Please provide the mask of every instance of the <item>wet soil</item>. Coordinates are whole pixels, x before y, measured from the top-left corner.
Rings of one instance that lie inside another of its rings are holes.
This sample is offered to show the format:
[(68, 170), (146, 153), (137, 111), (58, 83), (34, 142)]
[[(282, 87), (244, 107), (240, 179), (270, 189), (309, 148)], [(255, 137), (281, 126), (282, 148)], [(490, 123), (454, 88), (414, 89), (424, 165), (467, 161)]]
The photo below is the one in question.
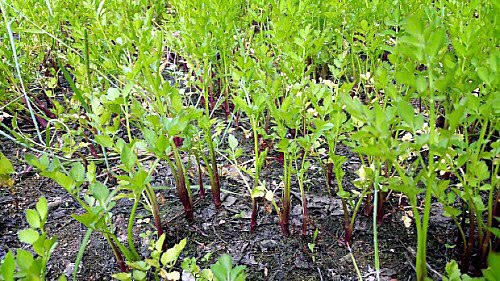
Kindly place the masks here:
[[(344, 234), (342, 209), (339, 199), (328, 194), (321, 168), (312, 164), (306, 183), (310, 221), (308, 237), (301, 237), (301, 209), (297, 184), (292, 182), (295, 193), (292, 197), (291, 236), (285, 239), (281, 233), (276, 213), (268, 203), (260, 202), (257, 230), (251, 234), (249, 230), (251, 202), (245, 186), (230, 164), (221, 159), (223, 202), (221, 210), (215, 210), (208, 191), (208, 197), (200, 201), (197, 190), (193, 191), (195, 199), (195, 220), (191, 225), (183, 218), (182, 207), (173, 189), (157, 191), (163, 222), (170, 246), (187, 236), (188, 244), (180, 257), (197, 257), (200, 267), (209, 267), (222, 253), (229, 253), (237, 264), (246, 265), (250, 280), (357, 280), (353, 258), (365, 280), (375, 280), (372, 219), (361, 214), (357, 218), (350, 250), (339, 242)], [(17, 241), (17, 231), (28, 226), (24, 216), (24, 209), (33, 208), (38, 198), (43, 195), (48, 199), (50, 209), (47, 224), (48, 235), (57, 236), (58, 244), (48, 265), (48, 279), (53, 280), (63, 274), (70, 277), (73, 271), (75, 258), (86, 230), (84, 226), (73, 219), (71, 215), (83, 212), (74, 199), (60, 186), (30, 170), (22, 161), (23, 148), (5, 139), (1, 139), (0, 149), (16, 166), (14, 194), (5, 189), (0, 190), (0, 258), (9, 250), (28, 247)], [(378, 228), (382, 280), (414, 280), (414, 252), (416, 245), (416, 233), (414, 224), (405, 226), (402, 219), (408, 209), (401, 195), (393, 194), (388, 198), (385, 220)], [(457, 251), (446, 245), (453, 245), (455, 234), (452, 221), (444, 217), (439, 205), (434, 204), (428, 238), (428, 261), (433, 279), (439, 278), (432, 270), (443, 273), (446, 262), (455, 257)], [(115, 259), (108, 244), (101, 234), (93, 233), (78, 271), (77, 280), (110, 280), (112, 273), (118, 272)], [(139, 234), (154, 230), (152, 216), (141, 206), (138, 211), (135, 233), (136, 243), (145, 258), (148, 254), (148, 238)], [(122, 198), (113, 211), (118, 237), (126, 239), (126, 226), (131, 203)], [(347, 156), (348, 160), (344, 165), (346, 189), (351, 188), (360, 164), (360, 160), (345, 147), (340, 147), (339, 153)], [(263, 177), (271, 189), (277, 188), (282, 172), (282, 168), (277, 161), (270, 160), (263, 171)], [(153, 186), (173, 186), (172, 174), (167, 166), (160, 164), (154, 173)], [(314, 242), (312, 234), (317, 228), (318, 234)], [(240, 135), (240, 142), (245, 148), (245, 139)], [(313, 250), (308, 246), (309, 242), (314, 244)], [(276, 199), (281, 192), (277, 189)], [(204, 186), (209, 186), (207, 178)]]

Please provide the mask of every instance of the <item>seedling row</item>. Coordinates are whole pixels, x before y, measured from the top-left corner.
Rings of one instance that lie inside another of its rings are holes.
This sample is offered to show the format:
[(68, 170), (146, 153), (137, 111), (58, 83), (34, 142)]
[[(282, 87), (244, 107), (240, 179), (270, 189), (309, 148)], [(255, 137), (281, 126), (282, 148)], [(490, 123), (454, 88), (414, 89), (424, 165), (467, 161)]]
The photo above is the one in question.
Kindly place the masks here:
[[(222, 165), (230, 164), (241, 178), (241, 190), (251, 207), (248, 231), (259, 232), (258, 218), (269, 205), (283, 236), (317, 237), (306, 203), (311, 192), (327, 194), (333, 200), (340, 199), (345, 229), (339, 243), (350, 250), (357, 218), (363, 214), (372, 218), (375, 275), (380, 279), (378, 233), (386, 215), (386, 205), (399, 196), (417, 234), (415, 273), (417, 281), (429, 278), (427, 263), (428, 230), (433, 203), (438, 203), (455, 226), (457, 261), (449, 261), (443, 280), (458, 280), (467, 274), (493, 280), (498, 277), (500, 197), (498, 177), (499, 163), (499, 105), (497, 65), (500, 59), (497, 38), (498, 5), (491, 1), (294, 1), (182, 1), (66, 1), (2, 1), (1, 9), (4, 21), (0, 52), (3, 83), (1, 137), (29, 149), (24, 161), (42, 175), (55, 181), (75, 199), (85, 211), (72, 217), (106, 239), (117, 261), (117, 280), (160, 278), (168, 280), (179, 278), (174, 268), (185, 241), (169, 249), (158, 196), (158, 187), (150, 184), (160, 162), (168, 166), (187, 224), (204, 218), (194, 216), (195, 199), (212, 200), (215, 210), (221, 210)], [(47, 240), (43, 225), (47, 215), (41, 198), (35, 210), (26, 211), (31, 230), (20, 232), (21, 241), (32, 244), (36, 253), (46, 264), (55, 240)], [(157, 241), (151, 248), (151, 258), (146, 259), (138, 252), (133, 233), (137, 209), (143, 205), (152, 213)], [(202, 271), (194, 261), (184, 261), (183, 268), (203, 280), (243, 280), (245, 273), (242, 267), (234, 267), (234, 279), (224, 279), (221, 263), (233, 268), (229, 257), (222, 257), (213, 269)], [(126, 242), (116, 237), (113, 208), (121, 198), (132, 201), (128, 218)], [(349, 158), (339, 153), (339, 146), (346, 147), (362, 161), (355, 180), (346, 187), (345, 166)], [(298, 232), (291, 229), (292, 193), (299, 193), (302, 221)], [(10, 175), (15, 171), (7, 158), (2, 155), (1, 181), (15, 193)], [(278, 187), (262, 176), (262, 170), (274, 163), (281, 169)], [(321, 168), (324, 186), (310, 186), (311, 166)], [(3, 273), (14, 256), (11, 252), (1, 266)], [(45, 276), (44, 266), (32, 269), (35, 275)], [(356, 266), (357, 278), (363, 279)]]

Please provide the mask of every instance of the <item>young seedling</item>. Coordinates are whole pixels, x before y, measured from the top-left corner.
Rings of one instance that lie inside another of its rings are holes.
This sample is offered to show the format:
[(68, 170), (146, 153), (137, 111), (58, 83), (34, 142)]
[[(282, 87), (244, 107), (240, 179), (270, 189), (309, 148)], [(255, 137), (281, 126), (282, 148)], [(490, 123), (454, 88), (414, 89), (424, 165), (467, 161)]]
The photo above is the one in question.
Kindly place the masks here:
[[(47, 155), (43, 155), (40, 159), (28, 153), (25, 157), (27, 162), (41, 171), (41, 175), (51, 178), (64, 188), (82, 207), (86, 212), (82, 214), (73, 214), (73, 218), (92, 230), (102, 233), (110, 245), (117, 261), (119, 269), (124, 272), (128, 270), (124, 260), (134, 261), (139, 258), (137, 253), (123, 245), (114, 233), (115, 228), (112, 221), (112, 215), (111, 210), (116, 204), (114, 196), (118, 193), (118, 189), (110, 191), (108, 187), (102, 183), (96, 180), (96, 168), (95, 164), (91, 163), (87, 166), (87, 172), (85, 172), (85, 167), (79, 162), (74, 163), (68, 172), (56, 157), (51, 162)], [(86, 182), (89, 184), (89, 192), (85, 194), (81, 194), (81, 185)]]
[[(249, 119), (253, 135), (254, 162), (253, 185), (253, 189), (257, 189), (261, 186), (259, 181), (261, 170), (265, 162), (267, 154), (267, 148), (261, 152), (259, 141), (259, 135), (263, 134), (261, 127), (263, 115), (268, 101), (268, 96), (266, 91), (258, 86), (258, 79), (263, 77), (261, 72), (256, 72), (251, 70), (256, 66), (256, 62), (248, 56), (243, 46), (241, 54), (236, 63), (236, 69), (232, 72), (236, 74), (234, 83), (239, 85), (239, 89), (232, 98), (236, 108), (247, 115)], [(255, 230), (257, 223), (256, 224), (258, 206), (256, 198), (252, 196), (252, 217), (250, 225), (251, 231)]]
[(45, 230), (45, 226), (48, 214), (48, 206), (46, 198), (41, 196), (36, 204), (36, 209), (26, 209), (26, 219), (29, 224), (29, 228), (18, 231), (18, 237), (21, 242), (26, 243), (32, 246), (35, 253), (18, 248), (15, 256), (10, 250), (0, 262), (0, 279), (5, 280), (25, 279), (26, 280), (45, 280), (47, 272), (47, 264), (51, 256), (57, 245), (56, 237), (48, 237)]
[(193, 222), (193, 216), (192, 197), (186, 170), (180, 156), (179, 149), (174, 141), (174, 136), (184, 135), (188, 130), (189, 123), (195, 112), (186, 110), (184, 117), (179, 117), (171, 118), (164, 116), (160, 118), (150, 118), (150, 122), (154, 129), (149, 129), (145, 128), (143, 131), (145, 137), (152, 151), (156, 154), (158, 158), (166, 160), (171, 170), (175, 180), (176, 188), (180, 200), (183, 205), (186, 218), (189, 222)]

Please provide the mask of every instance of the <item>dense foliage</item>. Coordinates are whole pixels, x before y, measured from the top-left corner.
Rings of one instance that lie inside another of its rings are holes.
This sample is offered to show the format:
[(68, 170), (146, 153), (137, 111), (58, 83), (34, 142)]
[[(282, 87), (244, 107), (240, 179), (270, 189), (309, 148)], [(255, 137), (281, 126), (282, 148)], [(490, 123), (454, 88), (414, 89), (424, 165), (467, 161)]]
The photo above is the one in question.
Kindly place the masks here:
[[(468, 278), (459, 271), (493, 280), (500, 274), (487, 264), (498, 264), (500, 203), (499, 180), (499, 119), (500, 114), (498, 28), (499, 7), (497, 1), (435, 1), (283, 0), (279, 1), (207, 0), (62, 1), (2, 0), (0, 8), (3, 16), (0, 39), (0, 121), (2, 141), (11, 140), (31, 150), (25, 161), (46, 177), (53, 179), (76, 199), (86, 212), (73, 217), (90, 229), (105, 236), (122, 272), (113, 276), (121, 280), (143, 279), (150, 274), (167, 279), (179, 278), (173, 269), (183, 245), (165, 249), (160, 211), (150, 178), (159, 162), (167, 162), (188, 221), (193, 221), (193, 190), (199, 189), (199, 197), (206, 197), (203, 181), (208, 176), (212, 200), (217, 208), (221, 208), (219, 162), (228, 161), (236, 166), (245, 184), (252, 209), (250, 229), (258, 232), (257, 217), (260, 203), (268, 200), (274, 208), (283, 236), (290, 236), (291, 191), (297, 189), (302, 199), (302, 236), (311, 235), (307, 209), (307, 189), (305, 184), (311, 164), (322, 167), (328, 192), (341, 199), (345, 222), (344, 244), (349, 247), (358, 213), (372, 214), (376, 269), (379, 274), (377, 225), (383, 222), (385, 202), (395, 193), (406, 197), (417, 234), (416, 274), (418, 281), (427, 278), (426, 258), (431, 202), (439, 202), (456, 225), (461, 260), (447, 266), (448, 281)], [(143, 259), (135, 248), (132, 231), (138, 204), (149, 205), (157, 230), (157, 243), (151, 247), (151, 258)], [(35, 261), (46, 261), (55, 242), (44, 235), (43, 227), (46, 216), (41, 198), (36, 210), (26, 210), (31, 230), (19, 233), (21, 240), (33, 245), (45, 244)], [(220, 280), (244, 280), (243, 267), (232, 268), (231, 260), (223, 256), (208, 273), (187, 260), (182, 265), (201, 278)], [(113, 208), (120, 197), (133, 201), (128, 224), (128, 241), (124, 243), (114, 234)], [(347, 159), (336, 151), (340, 145), (349, 147), (362, 161), (354, 189), (345, 189), (343, 164)], [(280, 189), (273, 189), (260, 175), (268, 159), (281, 162), (283, 168)], [(13, 170), (1, 153), (0, 182), (12, 187), (9, 177)], [(7, 281), (14, 267), (14, 255), (4, 257), (0, 279)], [(252, 154), (245, 155), (236, 136), (242, 131), (252, 140)], [(95, 175), (105, 173), (118, 184), (114, 185), (98, 179)], [(194, 178), (188, 174), (193, 162), (198, 174)], [(147, 155), (156, 160), (150, 164), (141, 160)], [(44, 268), (39, 265), (35, 273), (44, 276)], [(251, 159), (251, 165), (243, 165), (241, 158)], [(16, 259), (29, 254), (18, 250)], [(245, 181), (247, 174), (254, 182)]]

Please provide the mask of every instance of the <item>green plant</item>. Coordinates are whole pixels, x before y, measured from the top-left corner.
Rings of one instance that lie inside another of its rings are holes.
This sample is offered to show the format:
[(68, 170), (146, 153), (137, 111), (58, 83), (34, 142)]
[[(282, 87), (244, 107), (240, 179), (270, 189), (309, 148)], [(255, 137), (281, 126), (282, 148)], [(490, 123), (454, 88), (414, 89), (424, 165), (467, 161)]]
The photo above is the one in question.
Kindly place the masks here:
[(15, 172), (12, 164), (9, 159), (5, 157), (5, 156), (1, 151), (0, 153), (0, 186), (8, 188), (11, 193), (14, 193), (13, 188), (14, 182), (12, 178), (11, 179), (11, 175)]
[[(21, 242), (26, 243), (32, 246), (34, 253), (20, 248), (16, 250), (15, 256), (10, 250), (2, 260), (0, 264), (0, 280), (8, 281), (15, 280), (45, 280), (46, 276), (47, 264), (51, 255), (57, 246), (56, 237), (48, 237), (45, 227), (48, 214), (48, 206), (46, 198), (41, 196), (36, 204), (36, 209), (26, 209), (26, 219), (29, 224), (29, 228), (18, 231), (18, 237)], [(67, 280), (63, 274), (58, 280)]]
[(246, 266), (233, 266), (233, 264), (231, 256), (227, 254), (223, 254), (223, 255), (219, 257), (215, 264), (211, 264), (210, 269), (201, 269), (196, 263), (196, 258), (185, 258), (182, 264), (182, 268), (186, 271), (190, 273), (196, 280), (207, 281), (241, 281), (246, 280), (247, 276), (246, 271)]
[(180, 255), (186, 244), (187, 239), (182, 240), (171, 248), (165, 250), (165, 234), (163, 234), (150, 246), (151, 254), (151, 258), (149, 259), (136, 261), (132, 262), (128, 261), (127, 265), (131, 268), (132, 272), (122, 272), (114, 274), (112, 277), (118, 280), (126, 281), (131, 280), (147, 280), (149, 270), (151, 270), (155, 280), (160, 280), (160, 277), (166, 280), (180, 280), (181, 275), (180, 272), (175, 270), (174, 267)]
[[(243, 46), (240, 46), (242, 54), (239, 59), (236, 65), (237, 69), (233, 73), (235, 78), (233, 83), (240, 85), (240, 89), (233, 97), (233, 101), (236, 109), (245, 113), (249, 117), (251, 128), (253, 135), (254, 165), (253, 180), (253, 190), (258, 189), (261, 185), (259, 181), (261, 170), (265, 161), (267, 153), (267, 148), (262, 152), (259, 144), (260, 136), (264, 133), (261, 126), (263, 114), (266, 108), (266, 102), (268, 97), (266, 92), (260, 91), (256, 82), (261, 80), (258, 75), (264, 75), (260, 72), (257, 72), (249, 70), (256, 66), (255, 61), (248, 57)], [(256, 229), (257, 209), (257, 198), (252, 195), (252, 211), (250, 227), (252, 232)]]
[(245, 272), (246, 266), (233, 266), (233, 262), (231, 256), (227, 254), (223, 254), (225, 255), (220, 256), (216, 263), (210, 266), (210, 268), (216, 280), (221, 281), (241, 281), (246, 280), (247, 276)]
[[(83, 214), (73, 215), (76, 220), (80, 222), (88, 228), (102, 233), (110, 245), (121, 271), (127, 271), (124, 258), (131, 261), (136, 260), (140, 257), (133, 246), (133, 241), (129, 241), (131, 248), (128, 248), (120, 242), (114, 232), (114, 228), (111, 211), (116, 204), (114, 196), (119, 192), (118, 188), (112, 191), (104, 184), (96, 180), (96, 167), (94, 163), (88, 164), (86, 172), (83, 164), (76, 162), (72, 164), (71, 169), (67, 170), (56, 157), (52, 161), (45, 155), (38, 158), (29, 154), (25, 156), (27, 162), (40, 170), (42, 175), (51, 178), (64, 188), (82, 207), (86, 211)], [(140, 188), (142, 183), (147, 180), (147, 175), (139, 172), (134, 174), (135, 182), (135, 186), (133, 181), (125, 183), (130, 187), (135, 187)], [(85, 181), (89, 184), (89, 193), (82, 194), (82, 186)], [(129, 230), (133, 225), (133, 219), (134, 213), (132, 212), (132, 219), (129, 223)], [(135, 162), (124, 162), (134, 166)], [(131, 168), (132, 166), (125, 165), (125, 167)], [(122, 145), (126, 145), (123, 141)]]
[(317, 228), (316, 228), (313, 234), (312, 241), (312, 242), (307, 244), (308, 247), (312, 255), (312, 259), (314, 263), (316, 260), (315, 254), (316, 242), (317, 236), (319, 232)]

